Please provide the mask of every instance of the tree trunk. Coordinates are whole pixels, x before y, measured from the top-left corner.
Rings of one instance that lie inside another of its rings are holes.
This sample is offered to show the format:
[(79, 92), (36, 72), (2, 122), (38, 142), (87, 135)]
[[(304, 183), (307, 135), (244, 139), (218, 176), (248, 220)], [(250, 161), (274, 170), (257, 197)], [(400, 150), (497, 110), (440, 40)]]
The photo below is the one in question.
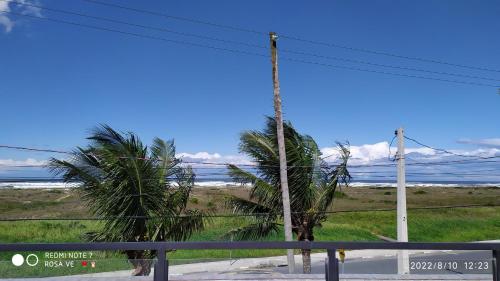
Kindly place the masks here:
[[(314, 241), (313, 229), (309, 226), (309, 221), (306, 217), (298, 228), (297, 233), (297, 240), (300, 241)], [(311, 273), (311, 250), (309, 249), (302, 249), (303, 271), (304, 274), (308, 274)]]
[(144, 252), (145, 251), (126, 251), (127, 256), (129, 261), (134, 267), (134, 271), (132, 272), (132, 276), (149, 276), (149, 275), (151, 271), (151, 262), (149, 259), (145, 259)]
[(302, 252), (303, 268), (303, 272), (304, 274), (308, 274), (311, 273), (311, 250), (309, 249), (303, 249)]

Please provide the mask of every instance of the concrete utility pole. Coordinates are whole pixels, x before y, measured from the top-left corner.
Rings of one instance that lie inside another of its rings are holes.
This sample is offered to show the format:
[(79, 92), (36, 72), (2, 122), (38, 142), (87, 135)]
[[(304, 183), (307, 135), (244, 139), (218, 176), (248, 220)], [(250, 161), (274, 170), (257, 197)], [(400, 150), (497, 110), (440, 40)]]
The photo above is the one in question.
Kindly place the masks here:
[[(280, 91), (278, 73), (277, 50), (277, 43), (276, 45), (277, 36), (274, 32), (270, 32), (270, 45), (271, 53), (272, 69), (274, 92), (274, 101), (275, 117), (277, 128), (277, 134), (279, 155), (280, 167), (280, 178), (282, 195), (284, 218), (284, 223), (285, 241), (293, 241), (291, 217), (289, 193), (287, 175), (287, 166), (285, 146), (282, 115)], [(294, 253), (292, 249), (288, 249), (287, 252), (287, 257), (289, 273), (294, 273), (295, 269)]]
[[(396, 132), (398, 140), (398, 148), (396, 157), (397, 161), (397, 238), (398, 242), (408, 242), (407, 218), (406, 195), (405, 168), (405, 159), (404, 140), (403, 129), (401, 126)], [(409, 274), (409, 259), (408, 250), (400, 250), (398, 253), (398, 274)]]

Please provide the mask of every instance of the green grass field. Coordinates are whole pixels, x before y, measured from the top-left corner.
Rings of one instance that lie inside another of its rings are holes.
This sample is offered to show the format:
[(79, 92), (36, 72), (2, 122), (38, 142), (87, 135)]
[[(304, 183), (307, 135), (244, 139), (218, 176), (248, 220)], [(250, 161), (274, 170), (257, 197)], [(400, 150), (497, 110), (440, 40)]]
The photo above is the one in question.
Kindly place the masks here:
[[(500, 207), (480, 207), (476, 208), (456, 208), (433, 210), (409, 210), (408, 217), (409, 237), (410, 241), (445, 241), (450, 242), (488, 240), (500, 239)], [(395, 238), (396, 228), (394, 211), (378, 211), (376, 212), (356, 212), (332, 214), (321, 228), (317, 228), (315, 234), (316, 241), (370, 241), (379, 240), (378, 235)], [(0, 242), (5, 243), (38, 242), (75, 242), (82, 241), (82, 233), (100, 228), (99, 222), (91, 221), (16, 221), (16, 222), (0, 222)], [(204, 250), (189, 251), (185, 250), (172, 252), (167, 255), (172, 264), (234, 258), (270, 256), (285, 254), (282, 250)], [(246, 223), (240, 218), (216, 218), (209, 222), (205, 231), (193, 235), (191, 241), (214, 241), (221, 240), (222, 235), (232, 228)], [(129, 269), (130, 265), (124, 262), (124, 256), (118, 253), (94, 253), (102, 270), (104, 263), (107, 271)], [(38, 267), (26, 269), (22, 272), (23, 276), (46, 276), (93, 272), (99, 269), (77, 267), (73, 269), (63, 268), (48, 271)], [(0, 272), (6, 276), (19, 277), (19, 271), (10, 264), (11, 253), (0, 253)], [(278, 234), (265, 240), (282, 240), (282, 234)], [(43, 252), (38, 254), (43, 257)]]
[[(408, 188), (408, 224), (410, 241), (454, 242), (465, 241), (492, 240), (500, 239), (500, 202), (500, 188), (429, 188)], [(89, 213), (77, 194), (69, 190), (41, 190), (35, 189), (25, 190), (7, 189), (0, 191), (0, 218), (35, 218), (43, 220), (0, 221), (0, 243), (45, 242), (82, 242), (84, 233), (101, 228), (100, 221), (72, 220), (45, 220), (41, 218), (88, 217)], [(340, 212), (330, 215), (321, 228), (315, 230), (315, 241), (371, 241), (380, 240), (379, 236), (396, 238), (396, 211), (358, 211), (370, 209), (395, 209), (395, 188), (380, 188), (363, 187), (346, 189), (338, 195), (332, 210)], [(94, 259), (99, 261), (96, 269), (79, 266), (72, 268), (55, 268), (48, 270), (41, 267), (24, 267), (20, 270), (12, 266), (10, 259), (13, 253), (0, 253), (0, 272), (2, 276), (15, 277), (49, 276), (130, 269), (131, 265), (127, 263), (123, 254), (115, 252), (94, 252)], [(203, 250), (189, 251), (183, 250), (168, 253), (170, 264), (186, 263), (222, 259), (284, 255), (284, 250)], [(226, 194), (233, 194), (244, 197), (248, 195), (248, 190), (239, 188), (217, 189), (195, 189), (191, 207), (210, 210), (214, 213), (227, 213), (220, 203)], [(192, 236), (191, 241), (221, 241), (223, 235), (233, 228), (246, 224), (246, 218), (219, 218), (209, 220), (205, 230)], [(431, 209), (411, 209), (431, 206), (472, 205), (488, 205), (488, 207), (482, 207)], [(265, 240), (283, 240), (283, 233), (278, 234)], [(39, 253), (41, 263), (45, 262), (44, 253)]]

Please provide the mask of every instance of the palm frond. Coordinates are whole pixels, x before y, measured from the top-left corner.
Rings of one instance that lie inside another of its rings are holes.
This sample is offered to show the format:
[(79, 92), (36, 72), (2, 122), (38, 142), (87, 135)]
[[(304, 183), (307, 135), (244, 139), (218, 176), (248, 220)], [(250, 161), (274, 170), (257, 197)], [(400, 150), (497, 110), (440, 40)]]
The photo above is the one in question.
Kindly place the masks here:
[(341, 183), (348, 185), (351, 177), (347, 169), (347, 165), (350, 155), (350, 151), (348, 147), (340, 143), (337, 143), (339, 150), (341, 156), (342, 162), (335, 167), (329, 174), (329, 180), (322, 183), (320, 191), (320, 195), (314, 207), (314, 208), (317, 213), (315, 220), (319, 221), (323, 220), (325, 216), (322, 212), (326, 211), (332, 204), (335, 196), (335, 192)]
[(273, 221), (264, 221), (266, 222), (261, 222), (250, 224), (246, 226), (234, 229), (225, 234), (223, 238), (231, 238), (237, 240), (257, 240), (269, 236), (269, 235), (278, 233), (281, 225)]
[(205, 228), (206, 214), (199, 210), (187, 210), (184, 214), (176, 216), (169, 216), (156, 222), (149, 228), (153, 229), (150, 241), (184, 241), (188, 239), (194, 233), (200, 231)]
[[(327, 218), (322, 212), (326, 210), (332, 205), (336, 189), (340, 183), (349, 184), (350, 177), (347, 167), (350, 152), (348, 146), (337, 142), (341, 155), (342, 163), (332, 169), (321, 157), (321, 152), (317, 144), (311, 136), (299, 134), (289, 122), (284, 122), (284, 131), (287, 165), (287, 169), (293, 230), (298, 232), (307, 227), (307, 235), (313, 236), (312, 229)], [(265, 212), (273, 215), (266, 217), (253, 217), (256, 222), (229, 232), (239, 238), (250, 239), (259, 238), (272, 232), (283, 212), (276, 126), (274, 118), (268, 117), (266, 121), (266, 127), (262, 132), (256, 131), (247, 131), (242, 134), (240, 140), (240, 150), (257, 163), (255, 171), (250, 172), (233, 165), (228, 166), (230, 176), (237, 182), (251, 184), (250, 201), (242, 198), (229, 198), (228, 202), (233, 212), (251, 214), (258, 212)]]
[(250, 172), (244, 170), (234, 165), (231, 164), (227, 166), (229, 176), (235, 181), (241, 183), (248, 183), (252, 185), (250, 195), (250, 199), (255, 200), (261, 204), (265, 206), (274, 206), (277, 204), (281, 204), (281, 194), (280, 190), (271, 184), (260, 178)]
[(260, 214), (256, 216), (260, 216), (263, 214), (272, 214), (274, 210), (273, 209), (255, 202), (247, 200), (234, 196), (228, 196), (225, 201), (226, 207), (231, 209), (233, 213), (244, 214), (250, 214), (248, 215)]
[(175, 145), (173, 140), (165, 141), (159, 138), (154, 138), (153, 143), (151, 147), (151, 158), (157, 161), (156, 165), (157, 165), (159, 176), (166, 183), (168, 183), (168, 178), (178, 172), (176, 166), (179, 164), (180, 160), (175, 157)]
[[(148, 155), (148, 148), (143, 144), (138, 136), (132, 133), (122, 134), (105, 125), (101, 125), (93, 130), (89, 138), (91, 142), (88, 148), (75, 150), (69, 158), (64, 160), (51, 159), (49, 166), (53, 173), (62, 175), (65, 182), (75, 181), (82, 182), (78, 189), (82, 194), (82, 198), (88, 205), (91, 212), (98, 217), (106, 218), (102, 231), (91, 233), (86, 237), (95, 241), (146, 241), (153, 236), (157, 239), (187, 239), (193, 232), (201, 229), (205, 225), (200, 221), (200, 216), (197, 210), (185, 210), (194, 180), (193, 169), (181, 167), (179, 160), (175, 158), (175, 147), (173, 141), (166, 141), (156, 138)], [(173, 175), (177, 177), (175, 190), (169, 189), (170, 185), (168, 179)], [(170, 218), (165, 221), (158, 222), (158, 218)], [(192, 214), (184, 219), (182, 214)]]

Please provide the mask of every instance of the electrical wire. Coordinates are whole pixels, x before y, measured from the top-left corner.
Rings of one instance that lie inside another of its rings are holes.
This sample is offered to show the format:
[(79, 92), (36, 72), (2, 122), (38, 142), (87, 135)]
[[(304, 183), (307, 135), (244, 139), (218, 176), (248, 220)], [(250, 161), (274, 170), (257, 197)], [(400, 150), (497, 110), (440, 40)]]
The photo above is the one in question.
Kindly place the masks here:
[(500, 158), (500, 154), (499, 156), (484, 156), (470, 155), (466, 155), (455, 153), (445, 149), (439, 148), (435, 148), (431, 146), (425, 144), (413, 138), (406, 136), (404, 136), (404, 138), (413, 142), (419, 145), (433, 150), (438, 151), (456, 156), (463, 157), (475, 158), (482, 159), (487, 159)]
[(280, 52), (309, 56), (326, 59), (346, 62), (353, 63), (362, 64), (380, 67), (390, 68), (402, 70), (422, 72), (426, 73), (444, 75), (475, 79), (487, 80), (492, 81), (500, 81), (500, 79), (486, 77), (480, 76), (470, 75), (440, 71), (436, 71), (419, 68), (406, 67), (402, 66), (391, 65), (385, 64), (375, 63), (367, 61), (351, 59), (346, 58), (329, 56), (316, 54), (314, 53), (284, 49), (280, 48)]
[(161, 37), (143, 34), (125, 31), (121, 30), (98, 26), (57, 19), (32, 15), (24, 14), (17, 13), (9, 11), (0, 11), (2, 13), (10, 14), (22, 17), (26, 17), (44, 20), (59, 23), (87, 28), (97, 30), (109, 32), (126, 35), (142, 38), (162, 41), (171, 43), (211, 49), (228, 52), (249, 55), (264, 57), (268, 58), (268, 55), (245, 51), (228, 48), (220, 47), (209, 45), (184, 41), (169, 39)]
[(480, 86), (496, 88), (500, 87), (499, 85), (488, 84), (486, 83), (474, 82), (455, 80), (433, 77), (416, 75), (399, 73), (376, 70), (367, 69), (355, 67), (336, 65), (325, 63), (318, 62), (299, 59), (285, 57), (280, 60), (284, 60), (298, 63), (316, 65), (331, 68), (341, 69), (345, 69), (363, 72), (368, 72), (402, 77), (423, 79), (460, 84)]
[(140, 24), (108, 18), (109, 17), (103, 17), (91, 15), (83, 13), (60, 9), (37, 5), (31, 3), (21, 2), (13, 0), (0, 0), (6, 2), (15, 3), (19, 5), (37, 8), (38, 9), (50, 11), (64, 14), (73, 15), (81, 17), (113, 23), (130, 26), (137, 27), (145, 29), (169, 33), (184, 36), (193, 37), (201, 39), (216, 41), (227, 43), (240, 45), (264, 49), (269, 49), (265, 46), (237, 41), (229, 40), (220, 38), (197, 34), (185, 32), (178, 31), (168, 28)]
[(493, 72), (500, 72), (500, 70), (484, 67), (479, 67), (460, 64), (431, 59), (401, 55), (392, 53), (361, 48), (347, 46), (338, 44), (307, 39), (301, 38), (294, 36), (284, 35), (280, 35), (281, 38), (304, 42), (307, 43), (329, 47), (345, 49), (347, 50), (385, 56), (393, 57), (401, 59), (411, 60), (430, 63), (439, 64), (445, 65), (476, 70), (486, 71)]
[[(237, 41), (223, 39), (215, 37), (183, 32), (165, 28), (127, 22), (109, 18), (90, 15), (82, 13), (42, 6), (29, 3), (25, 3), (17, 1), (9, 1), (12, 3), (54, 12), (72, 15), (114, 23), (146, 29), (179, 35), (221, 42), (225, 43), (234, 44), (264, 49), (269, 49), (268, 47), (260, 45)], [(427, 73), (460, 77), (494, 81), (500, 81), (500, 79), (478, 76), (469, 75), (423, 69), (383, 64), (374, 63), (366, 61), (321, 55), (308, 52), (291, 50), (289, 49), (280, 49), (281, 52), (327, 59), (353, 63), (363, 64), (381, 67), (398, 69), (403, 70), (423, 72)], [(6, 0), (0, 0), (1, 1), (8, 1)]]
[(219, 24), (217, 23), (206, 21), (190, 18), (177, 16), (159, 12), (151, 10), (147, 10), (129, 7), (108, 2), (99, 1), (95, 0), (82, 0), (84, 1), (105, 6), (127, 10), (145, 14), (148, 14), (161, 17), (182, 21), (193, 23), (206, 25), (230, 30), (251, 33), (258, 35), (266, 35), (269, 33), (251, 29), (243, 28), (230, 25)]
[[(438, 60), (419, 57), (402, 55), (386, 52), (348, 46), (340, 44), (326, 42), (298, 37), (298, 36), (283, 34), (279, 33), (279, 37), (285, 39), (329, 47), (344, 49), (351, 51), (359, 52), (398, 58), (403, 59), (444, 65), (470, 69), (493, 72), (500, 72), (500, 70), (491, 68), (465, 65)], [(155, 11), (136, 8), (125, 6), (103, 1), (93, 0), (83, 0), (87, 2), (124, 10), (127, 10), (139, 13), (152, 15), (177, 20), (199, 24), (236, 31), (255, 34), (258, 35), (268, 35), (267, 32), (221, 24), (192, 18), (181, 17)]]
[[(436, 161), (438, 162), (407, 162), (406, 165), (436, 165), (456, 163), (464, 163), (468, 164), (477, 163), (498, 163), (499, 161), (487, 160), (493, 158), (498, 158), (498, 156), (493, 156), (491, 157), (486, 157), (478, 159), (464, 160)], [(4, 145), (0, 145), (0, 148), (20, 150), (24, 150), (40, 152), (57, 153), (74, 155), (72, 152), (52, 149), (44, 149), (20, 146)], [(226, 163), (206, 161), (182, 161), (182, 157), (180, 164), (203, 165), (220, 166), (225, 167), (233, 163)], [(371, 167), (391, 167), (395, 165), (395, 163), (389, 163), (385, 164), (374, 164), (352, 165), (348, 164), (348, 167), (354, 168)], [(263, 167), (279, 167), (279, 165), (266, 165), (253, 163), (251, 164), (233, 164), (242, 167), (248, 167), (252, 168)], [(20, 167), (18, 168), (27, 167), (39, 167), (43, 169), (44, 165), (18, 165), (0, 164), (0, 167)], [(119, 157), (123, 159), (128, 159), (132, 158), (140, 160), (159, 160), (157, 159), (134, 157)], [(287, 168), (310, 168), (315, 166), (307, 166), (309, 165), (302, 166), (291, 166)], [(327, 166), (332, 167), (336, 165), (334, 162)]]
[[(247, 55), (263, 57), (267, 58), (269, 56), (258, 53), (227, 48), (185, 41), (174, 40), (156, 36), (148, 35), (126, 31), (103, 27), (63, 20), (45, 17), (41, 17), (33, 15), (21, 14), (8, 11), (0, 11), (0, 13), (4, 13), (11, 14), (23, 17), (27, 17), (45, 20), (65, 24), (103, 31), (115, 33), (153, 40), (157, 40), (176, 44), (180, 44), (203, 48), (207, 48), (215, 50)], [(475, 82), (455, 80), (433, 77), (406, 74), (383, 71), (338, 65), (329, 64), (299, 59), (285, 57), (281, 60), (304, 64), (315, 65), (337, 69), (345, 69), (354, 71), (374, 73), (400, 77), (413, 78), (437, 81), (452, 83), (488, 87), (499, 88), (500, 86), (491, 84)]]
[(391, 147), (393, 143), (397, 136), (398, 135), (394, 135), (390, 142), (388, 149), (389, 151), (388, 156), (388, 160), (390, 161), (394, 161), (396, 160), (395, 156), (392, 160), (391, 157)]
[[(247, 214), (241, 213), (243, 214), (222, 214), (200, 215), (195, 215), (181, 214), (177, 216), (164, 216), (160, 217), (148, 216), (111, 216), (103, 217), (57, 218), (53, 217), (43, 218), (0, 218), (0, 222), (19, 221), (40, 221), (44, 220), (51, 221), (58, 221), (56, 220), (64, 221), (75, 220), (79, 221), (92, 220), (98, 221), (115, 219), (120, 218), (127, 219), (127, 218), (155, 220), (156, 219), (163, 219), (172, 217), (177, 218), (200, 216), (207, 219), (214, 218), (236, 218), (245, 217), (268, 216), (270, 215), (275, 216), (278, 214), (266, 213), (255, 213)], [(291, 212), (291, 214), (326, 214), (324, 215), (333, 214), (344, 213), (367, 212), (397, 211), (396, 208), (381, 208), (377, 209), (344, 210), (342, 210), (315, 212)], [(409, 211), (416, 210), (445, 209), (460, 208), (470, 208), (493, 207), (499, 207), (500, 205), (490, 204), (473, 204), (469, 205), (449, 205), (441, 206), (419, 207), (408, 208)]]

